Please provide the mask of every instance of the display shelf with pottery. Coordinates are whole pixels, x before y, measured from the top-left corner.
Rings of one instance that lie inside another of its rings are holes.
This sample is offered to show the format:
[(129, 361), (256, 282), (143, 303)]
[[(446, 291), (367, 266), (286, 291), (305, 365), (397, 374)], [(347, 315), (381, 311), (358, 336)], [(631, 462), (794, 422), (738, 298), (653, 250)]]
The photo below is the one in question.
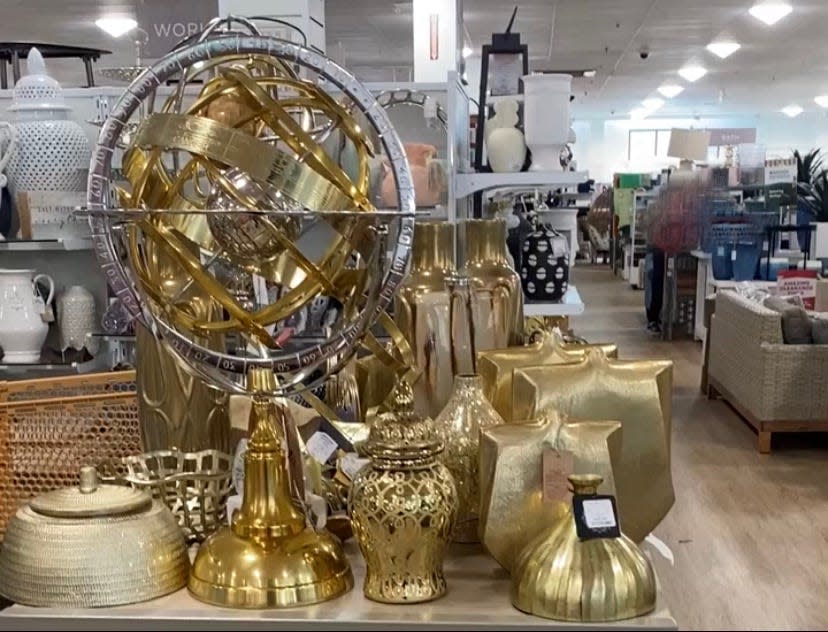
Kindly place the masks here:
[[(638, 630), (678, 630), (678, 625), (659, 593), (656, 608), (651, 614), (625, 621), (587, 624), (553, 621), (524, 614), (512, 606), (509, 601), (510, 579), (494, 560), (476, 546), (453, 545), (445, 561), (445, 572), (450, 591), (441, 599), (411, 607), (377, 603), (366, 599), (360, 590), (354, 590), (335, 600), (300, 609), (254, 611), (226, 608), (211, 608), (196, 600), (185, 590), (148, 602), (115, 608), (98, 608), (94, 610), (59, 608), (37, 608), (13, 605), (0, 612), (0, 628), (35, 629), (47, 626), (52, 630), (163, 630), (172, 628), (200, 632), (216, 630), (320, 630), (342, 629), (379, 630)], [(351, 562), (357, 587), (363, 584), (365, 567), (355, 542), (351, 540), (343, 546)]]
[(573, 186), (588, 180), (590, 174), (586, 171), (528, 171), (513, 173), (458, 173), (454, 175), (455, 197), (459, 199), (467, 196), (477, 191), (484, 191), (499, 188), (530, 187), (537, 186), (553, 189), (568, 186)]

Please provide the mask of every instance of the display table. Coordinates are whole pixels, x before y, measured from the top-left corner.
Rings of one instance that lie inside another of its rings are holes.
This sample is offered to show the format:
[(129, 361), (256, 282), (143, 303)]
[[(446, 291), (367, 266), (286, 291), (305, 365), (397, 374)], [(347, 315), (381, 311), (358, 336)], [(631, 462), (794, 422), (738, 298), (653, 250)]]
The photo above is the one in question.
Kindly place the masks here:
[(355, 588), (340, 598), (314, 606), (283, 610), (240, 610), (217, 608), (199, 602), (190, 596), (186, 589), (154, 601), (127, 606), (90, 610), (42, 609), (13, 605), (0, 613), (0, 630), (40, 629), (57, 630), (156, 630), (163, 629), (190, 630), (395, 630), (455, 629), (476, 630), (556, 630), (579, 629), (602, 630), (678, 630), (677, 624), (664, 604), (660, 602), (653, 613), (631, 620), (589, 625), (558, 622), (527, 615), (512, 607), (509, 596), (510, 581), (505, 571), (477, 545), (454, 545), (445, 566), (449, 592), (445, 597), (429, 603), (406, 605), (384, 605), (365, 599), (362, 593), (364, 562), (354, 541), (348, 541), (345, 546), (355, 575)]
[(524, 315), (527, 317), (543, 317), (570, 316), (582, 314), (584, 312), (585, 306), (576, 287), (570, 284), (561, 302), (526, 302), (524, 305)]

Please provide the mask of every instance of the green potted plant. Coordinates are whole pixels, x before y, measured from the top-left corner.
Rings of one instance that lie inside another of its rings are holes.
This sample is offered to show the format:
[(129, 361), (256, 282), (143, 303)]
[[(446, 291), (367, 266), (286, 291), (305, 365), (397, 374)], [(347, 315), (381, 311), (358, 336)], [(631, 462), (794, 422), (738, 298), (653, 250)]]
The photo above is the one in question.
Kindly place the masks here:
[[(812, 208), (805, 201), (810, 194), (810, 188), (814, 179), (822, 172), (822, 158), (820, 149), (815, 148), (803, 155), (797, 150), (793, 151), (797, 167), (797, 212), (796, 221), (797, 225), (807, 225), (814, 221)], [(808, 231), (801, 230), (797, 232), (798, 241), (802, 250), (808, 249), (810, 236)]]
[(816, 258), (823, 258), (828, 257), (828, 170), (822, 170), (819, 174), (812, 176), (811, 182), (800, 186), (799, 202), (807, 209), (811, 223), (816, 223), (816, 228), (813, 247), (810, 254)]

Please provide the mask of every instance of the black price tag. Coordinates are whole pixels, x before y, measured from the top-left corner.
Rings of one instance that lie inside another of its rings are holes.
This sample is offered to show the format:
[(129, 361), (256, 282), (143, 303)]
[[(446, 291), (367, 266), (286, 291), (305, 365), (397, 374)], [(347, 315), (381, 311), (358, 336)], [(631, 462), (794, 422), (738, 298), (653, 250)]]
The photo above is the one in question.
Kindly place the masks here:
[(621, 534), (617, 514), (616, 504), (614, 496), (608, 495), (592, 495), (584, 496), (574, 495), (573, 500), (573, 513), (578, 537), (583, 540), (599, 538), (618, 538)]

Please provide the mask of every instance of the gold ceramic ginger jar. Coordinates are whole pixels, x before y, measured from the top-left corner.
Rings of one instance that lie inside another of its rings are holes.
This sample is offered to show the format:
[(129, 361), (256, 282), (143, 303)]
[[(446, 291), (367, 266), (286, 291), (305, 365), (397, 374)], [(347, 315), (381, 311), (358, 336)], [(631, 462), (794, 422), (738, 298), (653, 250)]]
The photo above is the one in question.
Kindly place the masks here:
[(398, 326), (413, 350), (417, 366), (422, 373), (414, 385), (415, 409), (421, 415), (434, 417), (443, 409), (451, 393), (452, 373), (452, 338), (449, 326), (450, 295), (446, 287), (446, 280), (455, 272), (454, 242), (455, 226), (447, 222), (437, 221), (418, 221), (415, 226), (410, 272), (395, 296), (394, 315)]
[[(656, 597), (655, 577), (651, 564), (636, 545), (628, 537), (582, 539), (578, 537), (570, 504), (565, 515), (527, 545), (519, 556), (512, 574), (512, 603), (518, 609), (537, 616), (559, 620), (585, 622), (614, 621), (644, 615), (654, 609)], [(588, 497), (595, 494), (602, 480), (599, 475), (571, 475), (569, 480), (576, 495)]]
[(480, 505), (479, 458), (480, 431), (504, 422), (484, 396), (482, 377), (474, 374), (460, 374), (454, 378), (454, 390), (445, 408), (434, 421), (444, 443), (444, 450), (441, 458), (454, 477), (458, 495), (458, 520), (453, 539), (459, 542), (479, 542), (478, 527), (478, 517)]
[(476, 351), (502, 348), (523, 343), (523, 293), (520, 278), (509, 262), (506, 247), (506, 225), (504, 219), (474, 219), (463, 221), (465, 262), (461, 273), (469, 277), (475, 297), (473, 321)]
[(353, 530), (366, 562), (364, 593), (369, 599), (386, 603), (417, 603), (435, 599), (446, 593), (446, 582), (443, 573), (444, 554), (451, 538), (457, 515), (457, 494), (451, 472), (437, 459), (443, 448), (431, 418), (418, 416), (413, 410), (413, 392), (406, 380), (400, 380), (391, 396), (390, 411), (379, 416), (373, 425), (365, 448), (372, 462), (360, 469), (353, 481), (349, 499)]

